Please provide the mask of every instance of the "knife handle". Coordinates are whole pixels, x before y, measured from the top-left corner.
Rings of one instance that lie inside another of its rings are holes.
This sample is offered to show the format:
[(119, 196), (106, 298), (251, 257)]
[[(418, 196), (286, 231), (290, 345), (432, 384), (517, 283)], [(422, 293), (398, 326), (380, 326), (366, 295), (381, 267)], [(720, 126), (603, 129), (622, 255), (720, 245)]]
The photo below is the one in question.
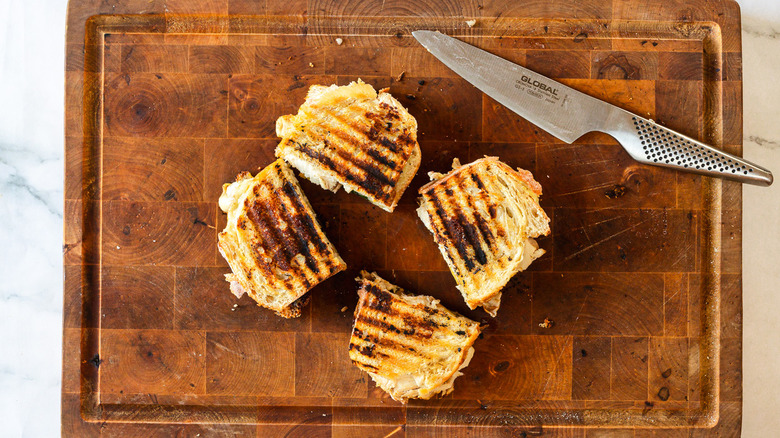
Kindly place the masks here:
[(646, 164), (677, 169), (682, 171), (733, 180), (753, 185), (768, 186), (772, 184), (773, 177), (770, 171), (760, 166), (659, 125), (653, 121), (622, 110), (620, 115), (612, 118), (610, 125), (615, 128), (603, 130), (616, 138), (635, 160)]

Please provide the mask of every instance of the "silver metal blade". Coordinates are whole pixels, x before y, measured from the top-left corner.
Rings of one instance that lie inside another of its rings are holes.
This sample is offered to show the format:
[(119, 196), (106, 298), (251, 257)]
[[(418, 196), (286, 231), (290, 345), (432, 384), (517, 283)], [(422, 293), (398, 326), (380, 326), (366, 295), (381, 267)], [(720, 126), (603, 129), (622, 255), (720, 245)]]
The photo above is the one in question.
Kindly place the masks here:
[(599, 131), (612, 135), (634, 159), (642, 163), (710, 176), (735, 180), (746, 183), (765, 186), (772, 185), (773, 174), (765, 168), (659, 125), (654, 122), (573, 89), (561, 83), (439, 32), (420, 30), (412, 32), (413, 36), (431, 53), (451, 69), (486, 94), (516, 113), (556, 137), (568, 143), (591, 131)]
[(411, 34), (431, 53), (451, 69), (489, 96), (531, 122), (563, 141), (571, 143), (585, 133), (603, 128), (605, 120), (614, 107), (607, 103), (587, 95), (549, 78), (439, 32), (419, 30)]

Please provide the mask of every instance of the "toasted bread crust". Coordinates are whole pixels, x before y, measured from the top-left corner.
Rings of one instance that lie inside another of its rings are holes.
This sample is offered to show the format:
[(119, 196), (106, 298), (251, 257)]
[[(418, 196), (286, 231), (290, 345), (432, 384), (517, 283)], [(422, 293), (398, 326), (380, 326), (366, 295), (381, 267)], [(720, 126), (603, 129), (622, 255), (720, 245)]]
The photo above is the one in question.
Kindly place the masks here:
[(304, 294), (315, 285), (347, 267), (323, 232), (293, 173), (282, 160), (277, 160), (253, 177), (247, 172), (240, 173), (234, 184), (224, 184), (219, 207), (228, 214), (226, 228), (218, 235), (218, 245), (220, 252), (230, 265), (232, 273), (225, 276), (234, 294), (246, 293), (261, 305), (286, 318), (297, 317), (308, 300)]
[(417, 122), (400, 103), (383, 89), (378, 93), (369, 85), (358, 81), (345, 86), (311, 86), (305, 102), (299, 109), (298, 114), (283, 116), (277, 120), (277, 135), (283, 137), (276, 150), (276, 156), (284, 159), (291, 165), (301, 171), (306, 178), (328, 190), (336, 191), (341, 185), (348, 191), (354, 191), (387, 211), (392, 211), (420, 165), (420, 150), (417, 141)]
[(418, 214), (426, 226), (433, 234), (436, 242), (449, 267), (468, 306), (473, 309), (481, 306), (494, 317), (500, 304), (500, 291), (515, 273), (524, 269), (535, 259), (545, 253), (538, 246), (533, 238), (550, 233), (549, 219), (539, 205), (540, 186), (528, 171), (520, 169), (516, 171), (494, 157), (487, 157), (459, 167), (420, 188), (421, 202)]
[(365, 270), (357, 280), (359, 284), (359, 301), (355, 313), (356, 318), (350, 342), (350, 357), (355, 365), (369, 373), (374, 380), (396, 400), (404, 402), (409, 398), (429, 399), (436, 394), (445, 394), (452, 390), (452, 385), (460, 370), (465, 367), (473, 354), (472, 347), (480, 332), (479, 324), (447, 309), (432, 297), (407, 295), (402, 289)]

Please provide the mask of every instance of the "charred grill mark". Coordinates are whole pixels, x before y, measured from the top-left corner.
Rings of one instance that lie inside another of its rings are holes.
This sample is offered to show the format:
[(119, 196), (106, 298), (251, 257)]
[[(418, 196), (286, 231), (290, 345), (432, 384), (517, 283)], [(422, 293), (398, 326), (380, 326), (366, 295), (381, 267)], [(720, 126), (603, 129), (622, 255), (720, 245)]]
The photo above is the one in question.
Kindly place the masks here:
[[(328, 135), (334, 136), (343, 142), (348, 144), (358, 150), (361, 146), (361, 136), (359, 135), (356, 137), (348, 134), (346, 130), (333, 126), (324, 125), (325, 122), (323, 122), (323, 128)], [(329, 143), (325, 140), (326, 145)]]
[[(448, 234), (447, 233), (443, 223), (441, 214), (443, 214), (440, 208), (438, 210), (434, 204), (435, 195), (432, 191), (423, 195), (426, 199), (428, 205), (427, 212), (433, 225), (433, 235), (434, 241), (439, 247), (440, 251), (447, 261), (456, 278), (460, 278), (460, 269), (454, 256), (453, 251), (453, 246), (449, 244)], [(430, 207), (432, 204), (434, 208), (432, 212)]]
[[(289, 224), (295, 229), (294, 237), (297, 241), (299, 254), (303, 255), (305, 264), (310, 271), (315, 274), (320, 272), (315, 259), (309, 248), (308, 242), (319, 239), (316, 230), (305, 228), (300, 218), (306, 216), (307, 212), (295, 205), (295, 198), (289, 195), (288, 188), (292, 190), (292, 186), (288, 181), (282, 186), (282, 190), (294, 204), (294, 211), (289, 211), (285, 202), (281, 201), (278, 203)], [(295, 195), (294, 189), (291, 194)]]
[[(367, 342), (375, 343), (379, 342), (379, 338), (377, 337), (372, 338), (372, 337), (369, 333), (365, 333), (361, 330), (359, 328), (355, 327), (353, 331), (352, 337), (355, 338), (363, 340)], [(362, 323), (362, 319), (360, 322)]]
[(394, 153), (398, 153), (399, 149), (401, 149), (397, 143), (386, 137), (380, 137), (377, 141), (379, 144), (385, 147)]
[(388, 312), (391, 309), (393, 298), (391, 294), (378, 288), (372, 284), (363, 285), (365, 290), (372, 295), (373, 299), (368, 299), (366, 304), (371, 308), (384, 313)]
[[(314, 244), (316, 248), (320, 253), (324, 253), (328, 248), (326, 243), (316, 231), (316, 227), (313, 218), (307, 214), (298, 216), (303, 228), (311, 230), (316, 237), (310, 241)], [(327, 266), (331, 266), (332, 261), (330, 257), (326, 257)]]
[(382, 121), (376, 120), (372, 129), (377, 132), (377, 142), (386, 147), (392, 152), (398, 155), (402, 162), (408, 159), (416, 143), (409, 133), (408, 129), (404, 129), (402, 133), (397, 136), (393, 139), (387, 136), (378, 137), (378, 133), (382, 131), (386, 131), (388, 135), (392, 135), (391, 129), (393, 125), (391, 122), (385, 122), (384, 127)]
[[(484, 241), (488, 251), (495, 246), (494, 236), (490, 229), (489, 222), (482, 215), (477, 207), (476, 202), (471, 199), (473, 195), (470, 195), (466, 189), (465, 185), (468, 181), (464, 178), (457, 178), (458, 187), (464, 198), (466, 204), (463, 209), (457, 210), (468, 213), (470, 217), (467, 220), (469, 224), (475, 224), (482, 241)], [(472, 173), (471, 176), (471, 181), (480, 181), (476, 184), (480, 189), (478, 197), (487, 205), (489, 200), (482, 184), (478, 177)], [(484, 265), (486, 262), (480, 262)]]
[[(383, 173), (381, 169), (374, 165), (358, 158), (352, 156), (352, 163), (356, 165), (360, 169), (364, 172), (365, 175), (364, 180), (372, 179), (379, 183), (380, 185), (385, 186), (394, 187), (395, 182)], [(348, 155), (345, 159), (349, 159)]]
[(282, 190), (292, 202), (294, 206), (294, 211), (297, 213), (294, 218), (293, 223), (300, 232), (305, 235), (306, 241), (314, 244), (315, 248), (321, 252), (325, 252), (328, 248), (326, 243), (322, 238), (321, 232), (318, 232), (318, 227), (308, 213), (308, 210), (303, 201), (303, 194), (293, 186), (291, 182), (287, 182), (282, 186)]
[[(368, 138), (372, 140), (376, 140), (379, 136), (379, 135), (384, 129), (385, 124), (379, 115), (373, 113), (367, 112), (366, 115), (367, 118), (372, 121), (372, 125), (367, 134)], [(393, 124), (388, 124), (391, 126)]]
[[(405, 330), (414, 330), (414, 334), (410, 335), (405, 335), (407, 338), (393, 339), (387, 336), (372, 336), (364, 332), (363, 336), (357, 338), (379, 346), (383, 349), (406, 350), (422, 340), (432, 338), (433, 330), (426, 332), (421, 328)], [(366, 326), (366, 330), (371, 330), (382, 333), (395, 333), (400, 335), (403, 331), (388, 323), (374, 318), (363, 315), (359, 318), (357, 323), (363, 326)], [(407, 339), (411, 344), (404, 343)]]
[(375, 356), (378, 357), (389, 357), (388, 355), (380, 351), (375, 351), (376, 346), (374, 343), (369, 345), (362, 346), (356, 345), (355, 350), (362, 355), (370, 358)]
[[(430, 318), (421, 318), (408, 311), (403, 311), (406, 309), (401, 309), (391, 313), (379, 311), (378, 312), (387, 316), (394, 316), (400, 318), (405, 326), (400, 328), (383, 320), (376, 319), (375, 317), (364, 315), (360, 315), (358, 319), (360, 323), (379, 328), (385, 332), (392, 332), (398, 334), (406, 334), (408, 337), (413, 335), (418, 338), (430, 338), (435, 329), (442, 326)], [(412, 329), (411, 334), (404, 333)], [(375, 339), (371, 342), (376, 342), (379, 340)]]
[[(343, 118), (332, 115), (333, 120), (349, 129), (347, 129), (334, 127), (328, 130), (331, 134), (338, 131), (344, 135), (349, 135), (348, 130), (356, 139), (361, 140), (365, 139), (371, 142), (378, 143), (388, 148), (394, 153), (398, 152), (399, 146), (396, 142), (380, 134), (382, 130), (382, 122), (374, 119), (371, 127), (367, 129), (362, 126), (352, 124)], [(366, 117), (373, 113), (367, 113)], [(378, 114), (374, 117), (380, 117)], [(355, 115), (356, 119), (359, 116)]]
[(474, 220), (477, 224), (477, 227), (485, 240), (485, 244), (487, 245), (488, 249), (492, 249), (496, 244), (496, 239), (493, 233), (490, 229), (490, 223), (484, 218), (480, 212), (475, 209), (474, 212)]
[(356, 359), (352, 359), (353, 364), (361, 368), (367, 369), (373, 372), (374, 372), (378, 371), (378, 367), (374, 366), (374, 365), (363, 362)]
[(485, 187), (478, 175), (472, 171), (470, 175), (471, 180), (476, 184), (479, 189), (484, 191)]
[(375, 141), (379, 136), (379, 130), (377, 130), (375, 126), (372, 126), (366, 134), (367, 138), (372, 141)]
[(394, 119), (400, 119), (400, 116), (397, 109), (393, 106), (390, 105), (385, 102), (381, 102), (379, 105), (380, 108), (386, 111), (386, 113), (385, 118)]
[[(363, 172), (366, 176), (370, 175), (384, 185), (393, 186), (394, 182), (378, 168), (372, 164), (358, 158), (354, 151), (348, 151), (343, 148), (337, 146), (333, 146), (326, 138), (323, 142), (326, 148), (332, 151), (340, 158), (346, 162), (345, 166), (340, 170), (345, 173), (350, 172), (351, 174), (352, 169), (348, 164), (352, 164)], [(355, 150), (360, 150), (363, 148), (359, 145), (355, 145)]]
[[(286, 258), (280, 249), (282, 245), (281, 240), (277, 234), (278, 231), (271, 219), (265, 214), (265, 210), (257, 198), (251, 201), (247, 198), (247, 216), (257, 230), (262, 240), (262, 246), (259, 242), (255, 247), (256, 255), (256, 259), (263, 261), (265, 260), (263, 255), (257, 250), (261, 247), (267, 252), (271, 252), (270, 257), (273, 261), (275, 265), (284, 270), (289, 270), (290, 268)], [(258, 194), (256, 189), (255, 194)]]
[(382, 358), (388, 358), (392, 356), (399, 356), (399, 353), (416, 352), (413, 346), (403, 344), (395, 342), (384, 337), (380, 343), (366, 345), (350, 344), (350, 350), (353, 350), (357, 353), (369, 358), (379, 357)]
[(343, 159), (343, 152), (336, 148), (331, 148), (323, 150), (318, 150), (307, 143), (295, 143), (299, 151), (315, 161), (319, 161), (325, 168), (333, 172), (344, 176), (344, 178), (350, 181), (356, 181), (357, 179), (353, 173), (351, 168), (347, 166), (342, 166), (334, 161), (334, 159), (324, 151), (327, 150), (331, 151)]
[[(394, 188), (395, 182), (383, 173), (378, 167), (356, 157), (341, 148), (334, 147), (327, 149), (346, 162), (344, 165), (339, 164), (328, 154), (323, 150), (318, 150), (306, 143), (295, 143), (297, 150), (316, 161), (320, 162), (322, 165), (335, 173), (342, 175), (345, 179), (357, 185), (378, 199), (385, 200), (389, 198), (391, 190), (386, 193), (382, 188), (386, 187)], [(363, 172), (355, 172), (356, 168)], [(335, 130), (330, 132), (335, 135)]]
[[(308, 115), (312, 118), (322, 120), (318, 130), (321, 137), (332, 136), (340, 140), (331, 145), (324, 141), (327, 150), (319, 150), (321, 145), (292, 142), (301, 153), (311, 158), (379, 200), (385, 202), (393, 196), (393, 190), (400, 174), (399, 164), (409, 157), (415, 144), (408, 132), (395, 140), (385, 137), (385, 125), (394, 126), (386, 120), (399, 118), (397, 110), (386, 103), (380, 113), (365, 110), (359, 106), (355, 105), (346, 108), (337, 114), (330, 111), (318, 111)], [(361, 159), (355, 156), (352, 150), (365, 151), (367, 159)], [(360, 119), (372, 121), (370, 127), (355, 121)], [(385, 148), (372, 150), (371, 145), (379, 145)]]
[(369, 111), (366, 111), (364, 114), (366, 118), (373, 121), (374, 122), (380, 122), (382, 121), (382, 117), (380, 114)]
[[(368, 155), (389, 168), (393, 175), (392, 177), (387, 176), (380, 168), (373, 163), (358, 159), (354, 153), (337, 147), (329, 148), (338, 156), (348, 163), (351, 163), (364, 172), (365, 177), (359, 177), (355, 176), (355, 180), (368, 179), (369, 175), (382, 185), (393, 187), (399, 174), (395, 169), (393, 162), (386, 159), (380, 155), (381, 160), (371, 152), (378, 153), (373, 151), (371, 147), (367, 147), (343, 135), (343, 133), (337, 130), (331, 130), (330, 134), (335, 136), (351, 145), (356, 150), (364, 150)], [(343, 173), (352, 173), (350, 167), (346, 166), (340, 171)], [(324, 145), (330, 146), (326, 139)]]
[(408, 130), (406, 128), (396, 139), (397, 143), (403, 146), (402, 149), (405, 152), (411, 152), (412, 147), (417, 143), (411, 136)]
[(378, 162), (388, 167), (393, 171), (397, 171), (398, 163), (394, 161), (391, 157), (386, 157), (379, 151), (370, 147), (365, 150), (367, 154)]
[[(257, 210), (262, 210), (264, 216), (270, 219), (269, 223), (272, 231), (277, 236), (277, 243), (273, 247), (275, 258), (280, 268), (286, 271), (292, 271), (293, 269), (290, 262), (298, 252), (295, 236), (292, 235), (289, 227), (283, 229), (281, 225), (287, 221), (283, 218), (278, 209), (271, 205), (270, 200), (270, 196), (260, 198), (256, 198), (253, 203), (258, 206)], [(269, 187), (269, 192), (273, 193), (273, 187)]]
[(371, 127), (367, 130), (363, 127), (348, 123), (345, 119), (334, 115), (332, 120), (343, 127), (324, 125), (329, 135), (333, 135), (350, 144), (358, 150), (366, 149), (364, 145), (367, 141), (381, 144), (393, 152), (397, 152), (397, 146), (392, 140), (380, 135), (382, 131), (382, 122), (378, 120), (374, 120)]
[(479, 238), (476, 229), (463, 215), (459, 210), (455, 215), (455, 219), (462, 228), (468, 244), (472, 247), (477, 261), (481, 265), (485, 265), (487, 262), (487, 257), (481, 246)]
[(309, 146), (308, 143), (300, 143), (290, 140), (296, 147), (295, 149), (306, 155), (310, 158), (320, 163), (327, 168), (335, 172), (337, 171), (337, 167), (332, 160), (328, 155)]
[[(463, 229), (456, 219), (454, 219), (447, 214), (438, 196), (434, 193), (431, 198), (437, 218), (441, 221), (444, 229), (438, 229), (439, 232), (443, 234), (444, 238), (449, 240), (456, 249), (460, 257), (469, 271), (474, 270), (476, 266), (468, 252), (468, 243)], [(448, 191), (451, 196), (451, 190), (447, 189), (445, 193)]]

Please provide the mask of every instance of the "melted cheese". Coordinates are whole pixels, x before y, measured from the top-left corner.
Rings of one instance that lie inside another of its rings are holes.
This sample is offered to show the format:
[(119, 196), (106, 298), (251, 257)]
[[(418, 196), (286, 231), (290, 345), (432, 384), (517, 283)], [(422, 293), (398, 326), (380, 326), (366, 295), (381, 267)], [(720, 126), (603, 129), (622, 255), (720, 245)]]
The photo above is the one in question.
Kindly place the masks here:
[(413, 398), (428, 399), (437, 394), (446, 395), (454, 390), (454, 381), (458, 377), (464, 374), (459, 372), (468, 366), (474, 354), (474, 348), (470, 347), (463, 362), (453, 374), (439, 383), (434, 383), (431, 386), (430, 376), (421, 371), (416, 373), (400, 375), (392, 379), (383, 377), (374, 373), (368, 373), (378, 386), (390, 394), (393, 399), (400, 402), (405, 403), (407, 399)]

